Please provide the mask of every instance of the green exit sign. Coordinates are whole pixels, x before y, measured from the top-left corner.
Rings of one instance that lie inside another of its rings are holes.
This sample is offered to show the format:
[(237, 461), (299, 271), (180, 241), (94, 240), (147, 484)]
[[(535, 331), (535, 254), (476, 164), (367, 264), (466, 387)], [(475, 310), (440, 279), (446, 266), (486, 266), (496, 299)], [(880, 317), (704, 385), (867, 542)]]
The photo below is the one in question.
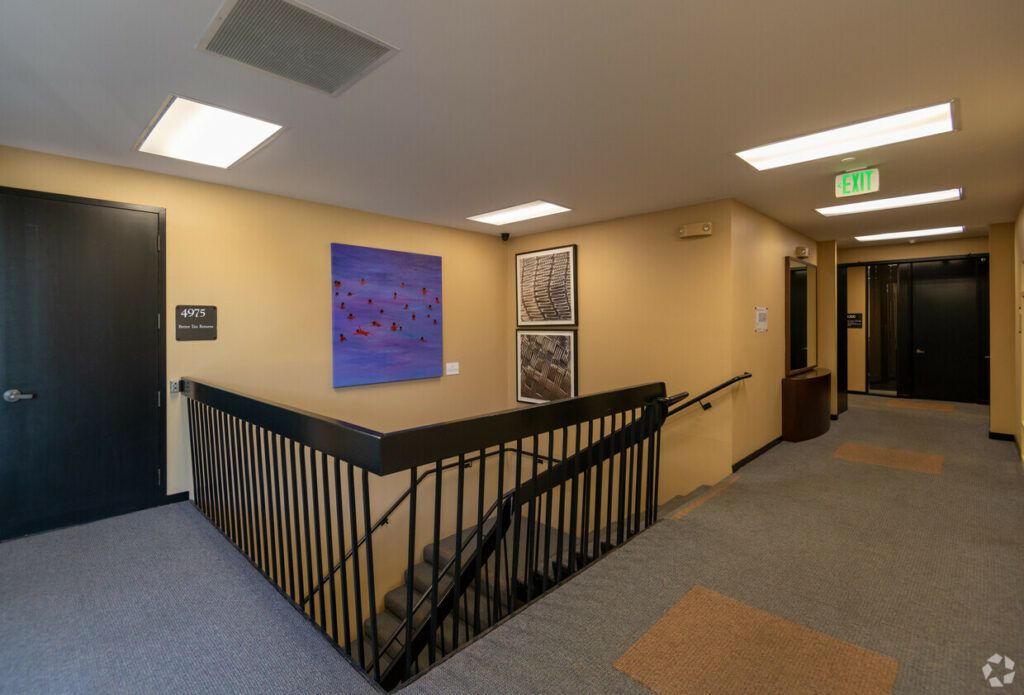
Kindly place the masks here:
[(863, 170), (843, 173), (836, 176), (835, 181), (835, 193), (837, 198), (864, 194), (879, 191), (879, 172), (877, 168)]

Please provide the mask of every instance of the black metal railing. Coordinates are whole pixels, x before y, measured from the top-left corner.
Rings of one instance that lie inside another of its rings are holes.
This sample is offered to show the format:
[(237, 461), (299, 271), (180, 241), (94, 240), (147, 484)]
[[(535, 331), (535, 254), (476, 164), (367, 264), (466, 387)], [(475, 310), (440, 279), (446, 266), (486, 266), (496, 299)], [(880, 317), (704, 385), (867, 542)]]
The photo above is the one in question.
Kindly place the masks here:
[(651, 384), (398, 432), (382, 433), (185, 378), (181, 390), (187, 398), (196, 505), (252, 563), (356, 665), (386, 689), (392, 689), (656, 521), (660, 456), (660, 429), (668, 412), (664, 384)]

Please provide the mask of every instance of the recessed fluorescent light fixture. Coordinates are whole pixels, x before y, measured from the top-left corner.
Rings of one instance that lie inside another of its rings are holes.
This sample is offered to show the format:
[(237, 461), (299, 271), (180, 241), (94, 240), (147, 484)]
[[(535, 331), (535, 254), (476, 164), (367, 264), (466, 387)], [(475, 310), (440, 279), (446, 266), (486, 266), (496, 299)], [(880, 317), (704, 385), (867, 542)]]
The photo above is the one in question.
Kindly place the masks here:
[(833, 216), (867, 212), (922, 205), (960, 200), (962, 196), (962, 188), (955, 188), (946, 190), (889, 198), (870, 200), (815, 209), (817, 212), (825, 216)]
[(759, 171), (794, 164), (952, 131), (955, 127), (954, 110), (955, 100), (907, 112), (850, 125), (742, 151), (736, 154)]
[(226, 169), (253, 152), (281, 130), (283, 126), (178, 96), (172, 94), (147, 128), (136, 147), (139, 151)]
[(544, 201), (539, 200), (471, 217), (467, 219), (497, 226), (569, 211), (571, 209)]
[(939, 235), (959, 233), (964, 231), (964, 226), (947, 227), (919, 230), (898, 232), (859, 236), (853, 237), (860, 242), (868, 242)]

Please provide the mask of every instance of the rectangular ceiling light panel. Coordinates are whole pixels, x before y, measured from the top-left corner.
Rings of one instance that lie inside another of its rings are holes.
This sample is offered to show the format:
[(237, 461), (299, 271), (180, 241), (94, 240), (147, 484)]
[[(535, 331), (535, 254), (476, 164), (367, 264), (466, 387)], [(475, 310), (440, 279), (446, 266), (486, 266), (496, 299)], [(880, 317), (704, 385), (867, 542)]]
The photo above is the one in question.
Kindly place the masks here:
[(216, 167), (227, 168), (252, 152), (266, 142), (280, 130), (283, 126), (181, 97), (172, 95), (146, 131), (137, 146), (139, 151)]
[(962, 196), (962, 188), (955, 188), (946, 190), (889, 198), (871, 200), (848, 204), (825, 207), (816, 209), (817, 212), (825, 216), (834, 216), (868, 212), (914, 206), (960, 200)]
[(538, 200), (532, 202), (474, 216), (466, 219), (499, 226), (511, 223), (569, 211), (569, 208)]
[(298, 3), (281, 0), (227, 0), (198, 46), (200, 50), (208, 51), (331, 95), (339, 94), (396, 53), (398, 49), (337, 20)]
[(868, 242), (930, 236), (959, 233), (964, 231), (964, 226), (949, 227), (919, 230), (897, 232), (860, 236), (856, 236), (855, 239), (860, 242)]
[(736, 154), (760, 171), (804, 162), (947, 132), (954, 130), (954, 101), (791, 139), (739, 152)]

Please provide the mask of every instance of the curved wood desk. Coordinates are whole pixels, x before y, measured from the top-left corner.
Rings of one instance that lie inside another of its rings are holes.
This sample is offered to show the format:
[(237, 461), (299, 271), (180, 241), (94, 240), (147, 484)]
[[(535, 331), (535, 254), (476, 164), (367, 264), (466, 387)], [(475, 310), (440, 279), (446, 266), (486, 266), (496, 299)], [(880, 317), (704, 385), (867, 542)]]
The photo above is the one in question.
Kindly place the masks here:
[(816, 368), (806, 372), (782, 379), (782, 438), (787, 441), (802, 441), (816, 437), (828, 431), (830, 426), (830, 397), (831, 371), (823, 368)]

